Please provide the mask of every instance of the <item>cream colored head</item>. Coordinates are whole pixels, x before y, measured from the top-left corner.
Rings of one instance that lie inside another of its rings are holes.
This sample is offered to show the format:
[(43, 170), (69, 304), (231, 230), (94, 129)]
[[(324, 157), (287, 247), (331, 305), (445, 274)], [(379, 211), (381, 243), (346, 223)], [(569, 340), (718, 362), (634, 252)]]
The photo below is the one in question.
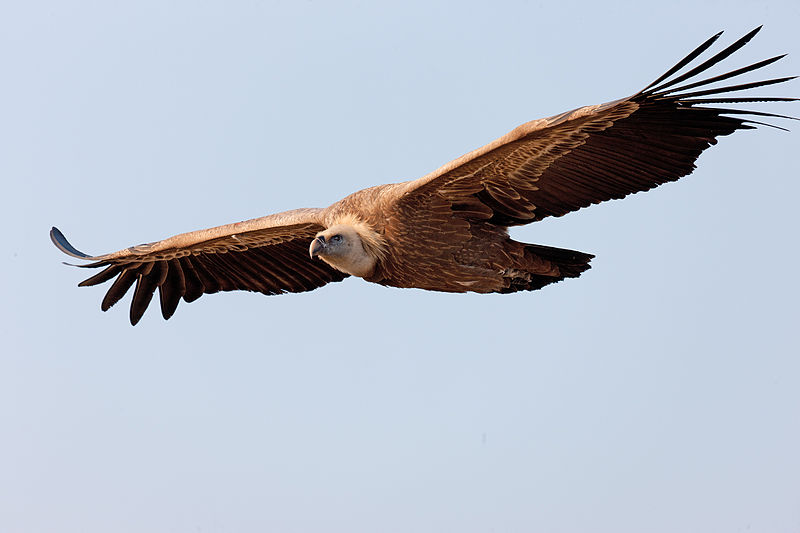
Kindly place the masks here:
[(362, 277), (371, 275), (374, 271), (376, 265), (385, 253), (385, 242), (379, 235), (366, 224), (352, 217), (339, 220), (325, 230), (318, 233), (310, 245), (309, 252), (312, 259), (319, 258), (336, 269), (351, 275)]

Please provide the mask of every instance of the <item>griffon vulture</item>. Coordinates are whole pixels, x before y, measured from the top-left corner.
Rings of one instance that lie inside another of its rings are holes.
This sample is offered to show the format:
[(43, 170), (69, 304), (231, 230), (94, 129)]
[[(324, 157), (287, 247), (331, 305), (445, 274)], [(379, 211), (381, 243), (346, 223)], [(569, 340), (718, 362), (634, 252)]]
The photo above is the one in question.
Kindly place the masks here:
[(613, 102), (589, 106), (523, 124), (502, 137), (447, 164), (420, 179), (363, 189), (323, 209), (299, 209), (185, 234), (92, 257), (75, 249), (55, 227), (50, 238), (63, 253), (92, 263), (80, 266), (105, 269), (79, 284), (90, 287), (115, 279), (101, 303), (102, 311), (109, 309), (136, 283), (129, 315), (132, 324), (137, 324), (158, 288), (162, 316), (169, 319), (182, 299), (189, 303), (208, 293), (238, 290), (254, 291), (269, 295), (309, 291), (352, 275), (382, 285), (452, 292), (505, 293), (538, 289), (563, 279), (578, 277), (590, 267), (591, 254), (510, 240), (507, 228), (565, 214), (604, 201), (647, 190), (691, 173), (701, 152), (716, 142), (716, 138), (763, 123), (747, 117), (792, 118), (781, 115), (731, 108), (727, 104), (798, 100), (794, 98), (725, 95), (787, 81), (792, 77), (708, 87), (766, 66), (784, 57), (778, 56), (702, 80), (700, 75), (745, 45), (761, 28), (756, 29), (693, 68), (688, 66), (722, 35), (713, 36), (639, 93)]

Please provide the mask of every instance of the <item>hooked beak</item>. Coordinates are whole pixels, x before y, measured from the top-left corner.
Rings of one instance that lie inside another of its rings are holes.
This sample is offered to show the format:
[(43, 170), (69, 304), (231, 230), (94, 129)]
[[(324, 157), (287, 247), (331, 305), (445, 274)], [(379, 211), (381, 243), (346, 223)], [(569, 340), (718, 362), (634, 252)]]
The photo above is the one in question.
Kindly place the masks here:
[(310, 257), (313, 259), (317, 258), (322, 250), (324, 250), (327, 245), (324, 236), (317, 236), (312, 242), (309, 249)]

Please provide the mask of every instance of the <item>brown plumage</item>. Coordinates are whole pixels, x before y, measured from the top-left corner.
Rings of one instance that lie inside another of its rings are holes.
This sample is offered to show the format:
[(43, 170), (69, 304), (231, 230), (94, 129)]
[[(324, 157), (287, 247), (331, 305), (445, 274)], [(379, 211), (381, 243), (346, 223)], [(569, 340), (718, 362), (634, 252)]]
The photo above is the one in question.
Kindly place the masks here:
[(87, 287), (115, 279), (102, 302), (101, 309), (108, 310), (135, 284), (130, 313), (131, 324), (137, 324), (158, 288), (162, 316), (170, 319), (181, 299), (190, 302), (209, 292), (244, 290), (272, 294), (308, 291), (352, 275), (383, 285), (453, 292), (504, 293), (536, 289), (586, 271), (592, 254), (516, 242), (509, 238), (507, 228), (570, 212), (597, 203), (649, 189), (691, 173), (701, 152), (716, 142), (717, 137), (760, 124), (746, 116), (787, 117), (769, 113), (711, 106), (763, 101), (789, 101), (797, 98), (719, 96), (729, 93), (783, 82), (793, 78), (779, 78), (713, 88), (697, 89), (756, 70), (783, 58), (778, 56), (707, 79), (689, 81), (742, 47), (759, 31), (759, 27), (701, 64), (678, 74), (714, 43), (721, 33), (709, 39), (647, 88), (627, 98), (525, 123), (499, 139), (460, 158), (419, 179), (361, 190), (324, 209), (300, 209), (209, 229), (192, 232), (98, 256), (89, 256), (73, 248), (56, 227), (51, 230), (52, 241), (66, 254), (93, 262), (80, 266), (105, 269), (79, 284)]

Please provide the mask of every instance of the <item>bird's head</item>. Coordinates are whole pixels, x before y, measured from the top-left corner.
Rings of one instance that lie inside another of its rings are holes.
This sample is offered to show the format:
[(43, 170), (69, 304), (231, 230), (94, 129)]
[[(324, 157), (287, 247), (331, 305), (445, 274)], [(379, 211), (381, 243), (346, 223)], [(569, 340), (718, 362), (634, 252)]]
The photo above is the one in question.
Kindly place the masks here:
[(343, 224), (337, 224), (317, 234), (311, 244), (309, 251), (312, 259), (319, 258), (323, 259), (342, 258), (352, 256), (363, 250), (360, 237), (357, 232), (353, 227)]
[(340, 271), (360, 277), (368, 276), (372, 274), (378, 261), (382, 257), (384, 248), (383, 239), (373, 230), (363, 223), (346, 220), (335, 224), (318, 233), (310, 244), (309, 252), (312, 259), (320, 259)]

